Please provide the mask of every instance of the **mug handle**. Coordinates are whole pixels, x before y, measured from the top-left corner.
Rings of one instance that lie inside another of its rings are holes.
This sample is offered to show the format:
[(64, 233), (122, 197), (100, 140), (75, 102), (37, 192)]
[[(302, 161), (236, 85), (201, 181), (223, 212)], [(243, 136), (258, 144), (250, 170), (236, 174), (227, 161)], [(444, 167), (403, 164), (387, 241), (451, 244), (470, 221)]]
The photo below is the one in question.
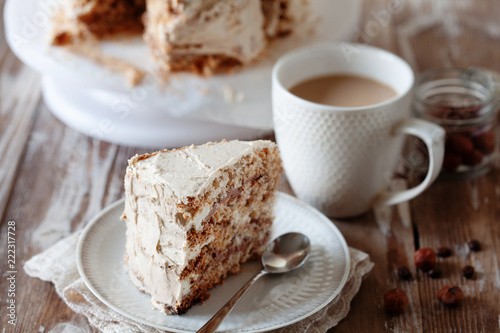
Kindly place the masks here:
[(414, 198), (428, 188), (437, 177), (441, 169), (444, 156), (445, 131), (442, 127), (428, 121), (417, 119), (408, 119), (395, 127), (394, 134), (408, 134), (413, 135), (421, 139), (425, 144), (428, 150), (429, 160), (429, 165), (427, 174), (424, 180), (419, 185), (407, 190), (391, 192), (384, 192), (375, 200), (375, 206), (386, 205), (392, 205), (407, 201)]

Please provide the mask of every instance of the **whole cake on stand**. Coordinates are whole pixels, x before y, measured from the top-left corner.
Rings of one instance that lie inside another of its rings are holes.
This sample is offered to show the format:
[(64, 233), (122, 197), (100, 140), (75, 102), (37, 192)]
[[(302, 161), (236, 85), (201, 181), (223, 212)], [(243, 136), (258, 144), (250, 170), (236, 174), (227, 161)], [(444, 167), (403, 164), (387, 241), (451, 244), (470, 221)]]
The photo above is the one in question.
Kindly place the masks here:
[[(35, 0), (6, 0), (4, 11), (6, 36), (10, 47), (22, 61), (42, 74), (42, 92), (49, 110), (67, 125), (79, 131), (102, 140), (131, 146), (154, 147), (175, 147), (225, 139), (252, 138), (272, 130), (271, 101), (271, 72), (274, 61), (289, 50), (317, 43), (336, 42), (349, 39), (360, 16), (362, 0), (340, 1), (308, 0), (305, 6), (301, 0), (194, 1), (160, 1), (171, 8), (171, 12), (154, 13), (172, 19), (153, 28), (148, 22), (149, 6), (154, 6), (156, 1), (112, 0), (70, 0), (57, 2), (64, 7), (46, 6), (46, 2)], [(225, 15), (225, 22), (236, 24), (240, 9), (248, 13), (260, 5), (264, 26), (259, 29), (247, 22), (248, 33), (238, 32), (238, 26), (224, 26), (224, 36), (234, 36), (240, 33), (246, 39), (238, 40), (229, 47), (220, 40), (222, 20), (218, 21), (219, 30), (207, 30), (208, 22), (203, 23), (201, 16), (212, 21), (218, 15)], [(103, 66), (100, 62), (67, 50), (83, 45), (82, 40), (89, 41), (112, 60)], [(197, 26), (205, 49), (203, 57), (196, 51), (197, 45), (183, 33)], [(140, 84), (134, 87), (127, 86), (123, 74), (134, 82), (142, 76), (122, 66), (125, 61), (146, 74)], [(250, 47), (255, 53), (241, 53), (237, 47), (248, 49), (252, 38), (261, 41)], [(37, 17), (42, 14), (48, 16), (43, 25), (36, 25), (39, 21), (21, 19)], [(167, 73), (168, 81), (165, 86), (154, 75)], [(124, 73), (112, 72), (107, 66), (124, 69)], [(208, 57), (208, 49), (218, 50)], [(180, 54), (190, 62), (179, 61)], [(173, 67), (187, 70), (170, 71)], [(134, 34), (126, 38), (122, 32)], [(231, 74), (205, 75), (219, 72)], [(51, 42), (65, 46), (52, 46)], [(304, 15), (310, 19), (302, 22)]]
[(144, 24), (144, 38), (156, 60), (163, 69), (170, 71), (189, 71), (207, 75), (219, 72), (226, 72), (237, 66), (249, 64), (263, 54), (269, 41), (277, 37), (284, 37), (291, 33), (296, 24), (293, 13), (302, 13), (306, 11), (307, 0), (179, 0), (175, 1), (155, 0), (109, 0), (105, 1), (89, 0), (72, 0), (64, 3), (53, 22), (52, 42), (57, 45), (79, 44), (87, 39), (95, 38), (100, 39), (107, 36), (125, 32), (129, 33), (140, 32)]

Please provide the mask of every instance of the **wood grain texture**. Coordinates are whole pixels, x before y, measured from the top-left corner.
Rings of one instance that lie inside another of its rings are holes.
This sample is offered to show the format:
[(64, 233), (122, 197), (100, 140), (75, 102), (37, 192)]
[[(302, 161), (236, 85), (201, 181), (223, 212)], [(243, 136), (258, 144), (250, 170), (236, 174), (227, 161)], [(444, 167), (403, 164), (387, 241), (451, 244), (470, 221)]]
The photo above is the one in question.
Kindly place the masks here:
[[(17, 243), (18, 272), (16, 284), (20, 288), (15, 300), (20, 304), (17, 331), (22, 332), (37, 332), (42, 325), (48, 331), (56, 328), (69, 327), (72, 332), (78, 328), (87, 331), (91, 329), (85, 318), (72, 312), (58, 296), (51, 284), (26, 276), (22, 270), (23, 262), (86, 224), (90, 218), (107, 205), (122, 197), (123, 178), (128, 157), (144, 150), (113, 145), (88, 138), (66, 127), (54, 118), (42, 104), (38, 110), (39, 114), (25, 152), (24, 160), (18, 174), (6, 215), (9, 220), (16, 221), (18, 238)], [(2, 327), (6, 327), (5, 314), (2, 307), (1, 311)], [(0, 290), (6, 290), (6, 284), (3, 279), (0, 284)], [(2, 237), (2, 254), (6, 246)], [(1, 226), (3, 236), (6, 223)], [(58, 145), (49, 144), (57, 141)]]
[[(363, 283), (359, 293), (352, 301), (350, 314), (329, 332), (499, 332), (500, 265), (500, 165), (497, 152), (495, 167), (489, 174), (479, 179), (460, 182), (438, 182), (422, 195), (408, 203), (364, 215), (348, 221), (335, 221), (350, 245), (369, 253), (376, 265)], [(94, 214), (123, 195), (123, 178), (128, 157), (145, 150), (110, 144), (91, 139), (66, 127), (52, 116), (40, 99), (40, 88), (38, 75), (21, 64), (8, 49), (0, 26), (0, 220), (0, 258), (6, 258), (7, 240), (7, 221), (16, 221), (18, 326), (14, 330), (7, 325), (6, 308), (0, 306), (0, 329), (5, 327), (7, 332), (96, 332), (83, 317), (71, 311), (59, 297), (50, 283), (30, 278), (23, 273), (22, 264), (28, 259), (74, 231), (83, 227)], [(500, 70), (500, 22), (500, 3), (492, 0), (429, 0), (409, 1), (387, 0), (365, 0), (362, 18), (353, 32), (357, 41), (390, 50), (407, 60), (417, 73), (430, 68), (449, 66), (480, 66)], [(413, 253), (418, 247), (451, 246), (454, 256), (437, 262), (444, 273), (441, 279), (433, 280), (421, 272), (416, 272), (413, 262)], [(390, 315), (384, 310), (383, 293), (394, 286), (405, 290), (411, 301), (403, 315)], [(464, 289), (465, 299), (458, 308), (448, 309), (439, 304), (435, 296), (440, 287), (449, 283), (457, 283)], [(399, 281), (394, 270), (403, 265), (408, 266), (415, 275), (411, 281)], [(467, 280), (459, 274), (465, 264), (474, 266), (477, 272), (475, 279)], [(471, 253), (465, 243), (472, 239), (480, 240), (484, 248), (479, 252)], [(391, 186), (407, 186), (406, 179), (418, 178), (410, 171), (408, 178), (393, 179)], [(0, 284), (0, 302), (6, 298), (7, 282), (3, 275)], [(285, 180), (280, 189), (292, 193)], [(8, 271), (5, 260), (0, 263), (2, 272)]]
[[(5, 208), (9, 200), (9, 196), (14, 182), (20, 160), (23, 154), (24, 148), (29, 137), (35, 115), (36, 107), (40, 99), (40, 90), (39, 75), (30, 69), (24, 66), (9, 50), (6, 43), (3, 30), (3, 23), (0, 26), (0, 131), (1, 135), (0, 142), (0, 183), (0, 217), (3, 217)], [(3, 9), (3, 0), (0, 5)]]

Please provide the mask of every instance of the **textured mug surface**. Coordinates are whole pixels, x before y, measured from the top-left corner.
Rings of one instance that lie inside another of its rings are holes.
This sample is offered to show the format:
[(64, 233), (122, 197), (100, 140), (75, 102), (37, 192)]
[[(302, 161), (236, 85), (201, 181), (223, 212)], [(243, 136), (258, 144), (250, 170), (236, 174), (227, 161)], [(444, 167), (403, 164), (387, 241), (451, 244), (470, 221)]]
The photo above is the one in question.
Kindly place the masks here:
[[(366, 46), (342, 43), (343, 44), (322, 45), (300, 50), (286, 55), (276, 63), (273, 73), (273, 118), (277, 142), (280, 148), (287, 177), (296, 195), (328, 215), (335, 217), (349, 217), (361, 214), (369, 210), (373, 205), (378, 196), (382, 194), (398, 162), (403, 142), (405, 131), (396, 131), (398, 127), (410, 118), (410, 94), (414, 79), (412, 70), (402, 59), (386, 51)], [(385, 84), (396, 90), (396, 96), (381, 103), (363, 107), (337, 107), (318, 104), (304, 100), (290, 93), (288, 89), (298, 83), (315, 77), (338, 73), (358, 75), (370, 78)], [(432, 134), (437, 137), (429, 139), (428, 149), (444, 144), (437, 139), (443, 134), (437, 126), (429, 124)]]

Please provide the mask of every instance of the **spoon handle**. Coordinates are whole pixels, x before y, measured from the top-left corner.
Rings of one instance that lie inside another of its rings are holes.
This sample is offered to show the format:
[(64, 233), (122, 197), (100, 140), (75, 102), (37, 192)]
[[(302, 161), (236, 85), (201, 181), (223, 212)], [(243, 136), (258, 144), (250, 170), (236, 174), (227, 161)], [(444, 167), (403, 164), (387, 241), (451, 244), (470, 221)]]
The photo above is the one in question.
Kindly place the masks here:
[(267, 274), (269, 272), (262, 270), (251, 278), (231, 299), (201, 328), (196, 333), (210, 333), (214, 332), (225, 318), (248, 290), (259, 278)]

